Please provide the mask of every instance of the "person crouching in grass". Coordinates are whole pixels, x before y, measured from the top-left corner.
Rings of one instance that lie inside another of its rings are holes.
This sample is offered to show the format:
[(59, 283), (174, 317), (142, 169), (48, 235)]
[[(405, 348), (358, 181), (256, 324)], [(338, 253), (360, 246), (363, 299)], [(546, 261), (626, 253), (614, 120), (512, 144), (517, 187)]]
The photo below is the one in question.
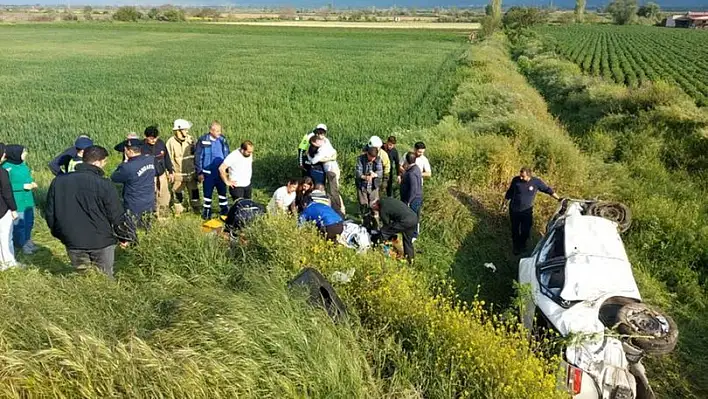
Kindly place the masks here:
[(24, 146), (18, 145), (8, 145), (6, 148), (6, 159), (2, 166), (8, 173), (13, 194), (17, 207), (18, 217), (14, 220), (13, 235), (14, 246), (18, 248), (22, 249), (23, 253), (30, 255), (36, 251), (36, 247), (31, 238), (35, 217), (34, 208), (35, 204), (32, 191), (37, 188), (37, 184), (33, 181), (30, 169), (25, 162), (28, 153)]

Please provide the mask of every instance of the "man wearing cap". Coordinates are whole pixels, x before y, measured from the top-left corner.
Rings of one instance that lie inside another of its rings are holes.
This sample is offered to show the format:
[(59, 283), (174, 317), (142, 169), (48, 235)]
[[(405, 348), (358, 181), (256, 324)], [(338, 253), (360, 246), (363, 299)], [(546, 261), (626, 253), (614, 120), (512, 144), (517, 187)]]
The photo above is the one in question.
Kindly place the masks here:
[(123, 184), (123, 197), (124, 207), (137, 217), (138, 221), (143, 227), (147, 227), (150, 223), (144, 218), (155, 211), (156, 199), (155, 181), (156, 175), (155, 160), (152, 155), (143, 155), (144, 142), (136, 138), (129, 138), (123, 144), (124, 158), (124, 162), (120, 164), (111, 176), (112, 182)]
[(384, 189), (388, 186), (391, 173), (391, 163), (387, 152), (382, 150), (383, 143), (380, 137), (376, 136), (372, 136), (367, 144), (367, 148), (373, 147), (377, 148), (378, 152), (383, 168), (383, 176), (381, 180), (380, 188)]
[(381, 180), (383, 176), (383, 168), (378, 149), (374, 147), (369, 147), (364, 154), (360, 155), (357, 160), (355, 178), (359, 204), (365, 227), (372, 229), (377, 227), (376, 218), (376, 214), (372, 209), (371, 205), (379, 198), (379, 189)]
[(184, 200), (183, 192), (187, 189), (190, 194), (190, 204), (193, 211), (199, 214), (200, 208), (200, 200), (197, 181), (195, 174), (195, 165), (194, 161), (195, 145), (193, 137), (189, 134), (189, 130), (193, 124), (183, 119), (174, 120), (173, 129), (173, 136), (168, 139), (166, 145), (168, 154), (174, 170), (174, 180), (172, 189), (174, 193), (175, 204), (174, 209), (176, 215), (181, 214), (184, 210), (183, 204)]
[(68, 148), (54, 159), (48, 164), (50, 171), (56, 176), (62, 174), (73, 172), (75, 169), (76, 165), (82, 162), (83, 151), (94, 143), (92, 141), (87, 135), (81, 135), (76, 139), (73, 147)]
[(152, 155), (155, 161), (156, 175), (156, 190), (157, 212), (158, 218), (163, 217), (168, 214), (171, 200), (170, 196), (169, 183), (174, 181), (174, 169), (166, 145), (159, 137), (159, 131), (157, 127), (153, 125), (146, 128), (144, 132), (143, 155)]
[(303, 177), (310, 176), (310, 166), (308, 158), (308, 150), (310, 147), (310, 140), (315, 134), (322, 136), (329, 144), (329, 140), (326, 138), (327, 130), (328, 130), (326, 124), (320, 123), (313, 130), (304, 135), (298, 147), (298, 164), (299, 168), (303, 170)]
[(198, 139), (195, 149), (195, 171), (199, 182), (203, 183), (204, 202), (202, 212), (202, 217), (205, 221), (211, 219), (212, 209), (212, 197), (214, 188), (216, 188), (219, 200), (220, 214), (225, 217), (229, 212), (226, 185), (220, 175), (219, 168), (230, 151), (228, 143), (222, 135), (221, 124), (217, 121), (213, 121), (210, 126), (209, 133), (205, 134)]

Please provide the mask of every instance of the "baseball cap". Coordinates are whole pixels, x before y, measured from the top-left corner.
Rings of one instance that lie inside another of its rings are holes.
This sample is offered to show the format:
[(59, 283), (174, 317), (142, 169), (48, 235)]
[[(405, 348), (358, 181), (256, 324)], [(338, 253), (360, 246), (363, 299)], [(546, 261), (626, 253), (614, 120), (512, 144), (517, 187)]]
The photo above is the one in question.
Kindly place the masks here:
[(172, 131), (179, 130), (189, 129), (193, 126), (192, 125), (189, 121), (182, 119), (178, 119), (174, 121), (173, 127)]
[(79, 150), (83, 150), (93, 145), (93, 141), (90, 138), (82, 136), (78, 138), (77, 138), (74, 144), (74, 147)]
[(383, 143), (380, 137), (376, 136), (372, 136), (369, 141), (368, 146), (370, 147), (381, 148), (383, 144)]
[(328, 131), (326, 124), (321, 123), (316, 126), (315, 130), (322, 130), (326, 132)]
[(133, 133), (129, 134), (127, 139), (117, 144), (113, 149), (119, 152), (124, 152), (124, 150), (126, 146), (131, 147), (137, 147), (142, 146), (143, 142), (143, 141), (138, 138), (136, 134)]

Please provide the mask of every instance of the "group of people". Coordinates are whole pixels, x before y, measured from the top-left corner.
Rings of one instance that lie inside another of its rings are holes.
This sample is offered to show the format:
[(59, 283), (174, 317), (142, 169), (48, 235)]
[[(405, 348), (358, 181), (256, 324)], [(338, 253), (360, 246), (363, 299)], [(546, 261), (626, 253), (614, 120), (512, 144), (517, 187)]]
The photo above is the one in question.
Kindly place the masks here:
[[(51, 161), (48, 166), (55, 176), (48, 190), (45, 217), (52, 234), (64, 244), (72, 264), (78, 269), (92, 263), (112, 277), (116, 245), (128, 246), (129, 240), (117, 233), (117, 227), (131, 221), (147, 229), (153, 216), (163, 217), (172, 210), (177, 215), (185, 212), (185, 204), (206, 221), (213, 217), (213, 191), (217, 190), (219, 215), (224, 218), (229, 214), (228, 194), (235, 200), (250, 200), (254, 145), (251, 141), (243, 141), (238, 149), (231, 151), (218, 121), (209, 124), (209, 132), (195, 139), (189, 134), (192, 124), (183, 118), (174, 121), (171, 136), (165, 144), (156, 125), (146, 128), (142, 139), (133, 132), (114, 147), (124, 159), (106, 180), (104, 171), (110, 154), (106, 148), (95, 145), (89, 136), (79, 136), (73, 145)], [(387, 241), (402, 237), (405, 258), (410, 262), (415, 258), (414, 243), (419, 236), (424, 181), (432, 176), (431, 164), (425, 155), (426, 145), (418, 141), (412, 150), (399, 157), (395, 136), (389, 136), (385, 143), (377, 136), (372, 136), (357, 157), (355, 169), (355, 185), (364, 227), (376, 239)], [(303, 137), (298, 147), (298, 165), (302, 171), (302, 179), (291, 179), (274, 193), (267, 207), (269, 213), (289, 212), (298, 215), (300, 223), (313, 222), (327, 239), (334, 240), (343, 232), (346, 212), (340, 189), (341, 170), (337, 161), (337, 151), (327, 137), (327, 125), (320, 124)], [(0, 249), (0, 268), (16, 266), (15, 247), (30, 255), (37, 249), (31, 238), (34, 221), (34, 201), (32, 192), (37, 186), (25, 161), (28, 153), (22, 145), (0, 145)], [(557, 197), (550, 187), (532, 175), (530, 169), (524, 168), (512, 182), (505, 198), (510, 201), (515, 254), (522, 251), (530, 231), (533, 199), (537, 190)], [(122, 201), (113, 184), (122, 184)], [(396, 185), (400, 186), (400, 200), (394, 197)], [(204, 192), (200, 198), (199, 184)], [(186, 204), (185, 191), (189, 197)]]

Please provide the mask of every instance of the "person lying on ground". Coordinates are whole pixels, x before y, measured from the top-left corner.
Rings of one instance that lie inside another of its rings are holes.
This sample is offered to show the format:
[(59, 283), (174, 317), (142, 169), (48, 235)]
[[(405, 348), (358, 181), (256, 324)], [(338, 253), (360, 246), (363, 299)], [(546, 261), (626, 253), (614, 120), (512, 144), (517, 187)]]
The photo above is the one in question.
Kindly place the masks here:
[(396, 238), (399, 233), (403, 235), (403, 248), (405, 256), (409, 263), (415, 258), (415, 251), (412, 240), (418, 223), (418, 218), (415, 212), (404, 203), (397, 199), (389, 197), (384, 197), (377, 200), (372, 204), (372, 208), (378, 212), (382, 226), (380, 232), (382, 240), (391, 240)]
[(78, 269), (94, 264), (108, 276), (112, 278), (115, 252), (117, 241), (114, 235), (114, 226), (119, 223), (124, 212), (119, 196), (112, 183), (103, 177), (109, 151), (102, 147), (92, 146), (84, 149), (83, 164), (77, 165), (75, 173), (61, 175), (52, 181), (48, 191), (45, 212), (45, 218), (52, 235), (61, 241), (65, 247), (73, 266)]
[(301, 226), (305, 223), (310, 222), (314, 222), (322, 235), (329, 241), (335, 241), (338, 235), (342, 233), (343, 229), (343, 220), (340, 215), (329, 206), (321, 203), (310, 202), (300, 216), (299, 223)]
[(267, 207), (268, 213), (273, 214), (284, 213), (290, 211), (292, 212), (293, 207), (296, 197), (296, 192), (298, 188), (298, 181), (295, 179), (290, 179), (286, 184), (275, 191)]
[(93, 145), (93, 141), (86, 135), (80, 135), (75, 141), (74, 146), (67, 149), (52, 160), (48, 165), (50, 170), (54, 176), (72, 172), (75, 170), (75, 166), (82, 161), (82, 154), (85, 149)]

